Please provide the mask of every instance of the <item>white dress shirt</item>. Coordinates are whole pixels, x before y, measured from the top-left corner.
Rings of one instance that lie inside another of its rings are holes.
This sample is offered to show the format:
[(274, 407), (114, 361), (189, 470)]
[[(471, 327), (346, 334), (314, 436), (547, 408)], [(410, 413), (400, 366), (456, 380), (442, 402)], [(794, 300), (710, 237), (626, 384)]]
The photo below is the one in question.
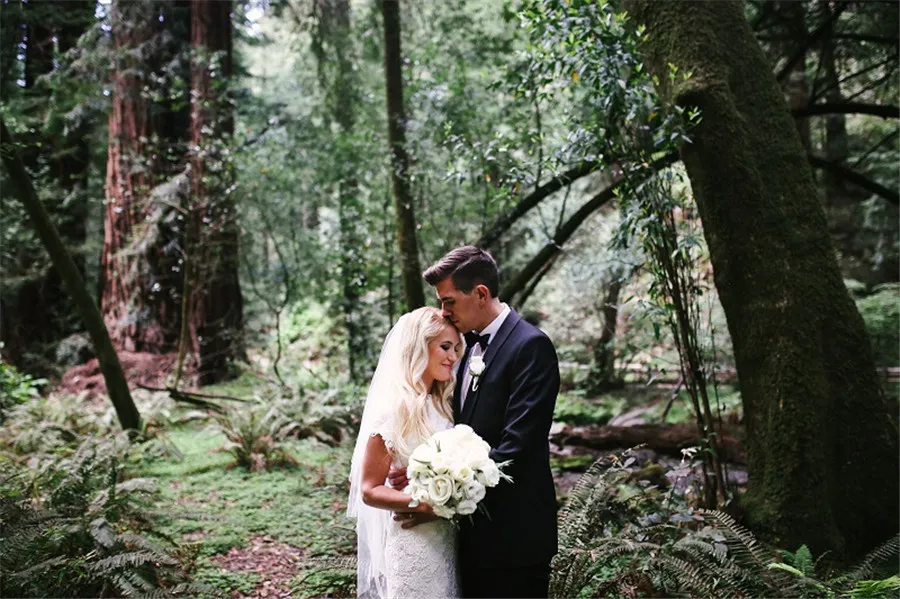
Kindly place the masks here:
[[(460, 410), (462, 410), (472, 382), (472, 376), (469, 370), (468, 366), (473, 356), (482, 356), (484, 352), (478, 343), (471, 349), (463, 376), (460, 398)], [(497, 333), (505, 320), (511, 311), (509, 307), (506, 303), (502, 303), (502, 308), (501, 312), (486, 328), (476, 334), (483, 335), (489, 335), (488, 344), (492, 343)]]

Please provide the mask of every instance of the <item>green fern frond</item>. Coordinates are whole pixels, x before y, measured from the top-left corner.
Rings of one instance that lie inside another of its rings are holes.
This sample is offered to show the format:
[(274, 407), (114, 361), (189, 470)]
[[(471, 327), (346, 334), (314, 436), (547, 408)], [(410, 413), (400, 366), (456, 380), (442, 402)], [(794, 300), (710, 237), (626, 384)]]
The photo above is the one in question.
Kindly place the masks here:
[(740, 525), (729, 515), (723, 512), (715, 510), (698, 510), (699, 514), (704, 517), (707, 523), (723, 531), (726, 537), (726, 543), (729, 547), (731, 555), (736, 559), (743, 560), (748, 566), (762, 569), (771, 561), (771, 557), (756, 539), (752, 533)]
[(850, 598), (857, 599), (896, 598), (900, 593), (900, 576), (894, 575), (890, 577), (882, 580), (865, 580), (857, 581), (853, 589), (848, 594)]
[(850, 592), (851, 587), (857, 582), (872, 576), (877, 567), (891, 559), (895, 559), (900, 553), (900, 533), (884, 542), (866, 555), (859, 564), (844, 574), (836, 578), (832, 583), (842, 594)]
[(160, 565), (168, 565), (172, 566), (177, 565), (177, 561), (168, 556), (161, 556), (156, 552), (138, 551), (117, 554), (101, 559), (87, 565), (87, 570), (93, 572), (102, 573), (125, 568), (136, 568), (145, 564)]

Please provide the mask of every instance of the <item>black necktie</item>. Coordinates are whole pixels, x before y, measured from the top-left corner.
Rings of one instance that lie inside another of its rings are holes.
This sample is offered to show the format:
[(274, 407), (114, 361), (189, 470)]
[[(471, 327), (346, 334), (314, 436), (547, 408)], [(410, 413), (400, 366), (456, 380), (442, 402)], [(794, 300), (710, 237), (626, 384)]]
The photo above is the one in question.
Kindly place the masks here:
[(481, 346), (482, 353), (485, 351), (488, 344), (490, 338), (490, 334), (479, 335), (473, 332), (471, 332), (464, 335), (465, 340), (468, 347), (474, 347), (476, 343)]

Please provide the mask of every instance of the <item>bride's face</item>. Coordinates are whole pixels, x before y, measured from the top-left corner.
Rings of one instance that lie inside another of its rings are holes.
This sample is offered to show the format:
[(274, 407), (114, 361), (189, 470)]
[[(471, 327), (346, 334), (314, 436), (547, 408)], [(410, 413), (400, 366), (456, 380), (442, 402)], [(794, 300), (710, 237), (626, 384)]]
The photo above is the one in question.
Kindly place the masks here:
[(453, 326), (447, 324), (436, 337), (429, 342), (429, 357), (428, 364), (422, 378), (428, 384), (437, 381), (450, 381), (453, 376), (453, 368), (459, 357), (461, 349), (461, 342), (459, 334)]

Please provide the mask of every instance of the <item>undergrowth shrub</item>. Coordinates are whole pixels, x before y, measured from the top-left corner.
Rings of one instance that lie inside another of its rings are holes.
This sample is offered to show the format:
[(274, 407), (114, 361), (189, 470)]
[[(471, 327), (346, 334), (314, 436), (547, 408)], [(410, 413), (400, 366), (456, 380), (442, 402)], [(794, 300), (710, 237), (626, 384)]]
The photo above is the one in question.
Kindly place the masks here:
[(667, 475), (673, 483), (666, 493), (653, 486), (637, 487), (629, 483), (629, 466), (634, 460), (610, 456), (595, 461), (577, 483), (560, 515), (559, 551), (553, 561), (550, 591), (552, 597), (660, 596), (669, 597), (896, 597), (896, 575), (870, 581), (871, 576), (885, 574), (877, 568), (891, 560), (895, 572), (900, 537), (894, 537), (868, 555), (856, 568), (834, 575), (826, 572), (817, 577), (818, 566), (804, 546), (793, 553), (771, 551), (724, 512), (693, 509), (686, 498), (684, 478), (691, 476), (694, 466), (685, 462)]
[(232, 454), (235, 459), (235, 466), (246, 468), (252, 472), (263, 472), (279, 466), (293, 466), (298, 463), (290, 453), (285, 442), (300, 424), (284, 415), (278, 404), (270, 405), (261, 402), (257, 402), (249, 406), (231, 410), (225, 414), (216, 415), (217, 428), (226, 436), (226, 444), (221, 450)]
[(4, 423), (7, 411), (14, 406), (22, 404), (39, 397), (40, 389), (49, 381), (41, 378), (35, 378), (28, 374), (19, 372), (15, 367), (0, 360), (0, 424)]
[(900, 301), (900, 284), (886, 284), (876, 287), (874, 293), (857, 301), (857, 307), (863, 319), (871, 341), (876, 364), (882, 367), (890, 367), (900, 365), (900, 356), (897, 351), (900, 346)]
[(150, 510), (151, 500), (156, 491), (152, 479), (127, 478), (126, 469), (130, 441), (123, 435), (86, 440), (70, 456), (35, 455), (30, 469), (7, 461), (0, 483), (0, 572), (3, 595), (13, 597), (65, 597), (160, 596), (194, 594), (207, 589), (186, 582), (184, 573), (170, 551), (151, 539)]

